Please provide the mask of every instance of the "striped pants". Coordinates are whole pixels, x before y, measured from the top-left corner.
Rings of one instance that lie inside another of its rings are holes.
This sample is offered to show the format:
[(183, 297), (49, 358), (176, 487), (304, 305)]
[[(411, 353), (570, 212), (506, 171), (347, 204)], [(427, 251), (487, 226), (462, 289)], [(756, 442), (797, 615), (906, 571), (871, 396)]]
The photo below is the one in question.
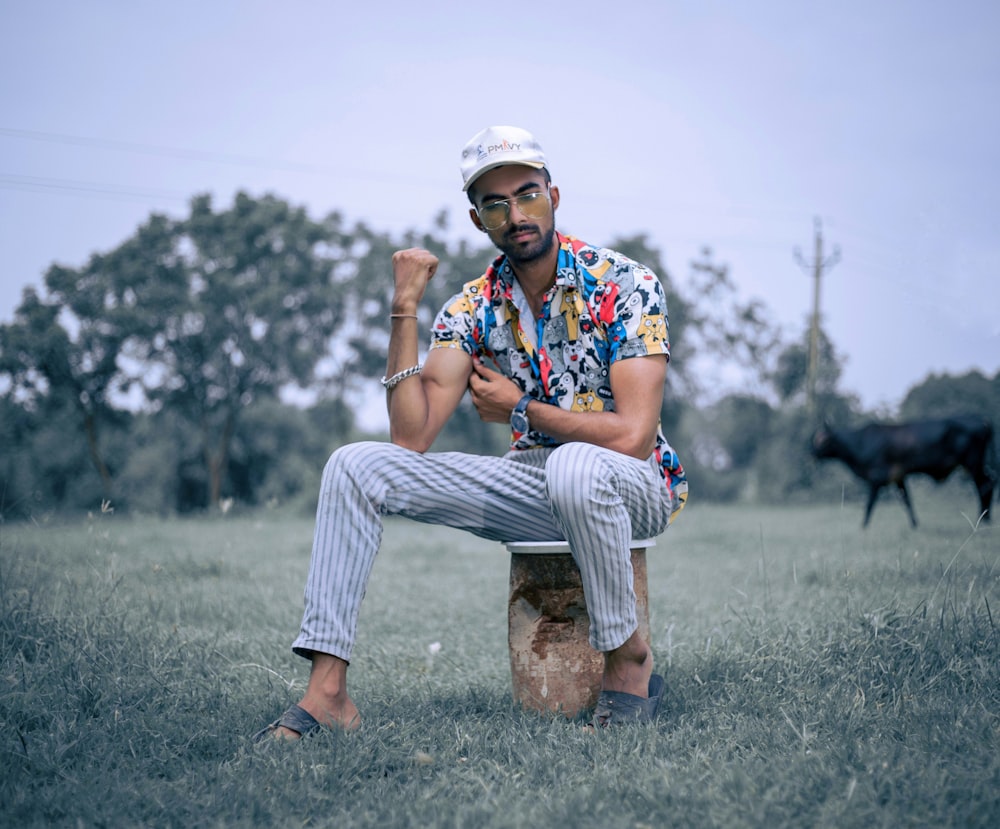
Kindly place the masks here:
[(591, 623), (590, 644), (604, 653), (621, 646), (638, 627), (629, 547), (631, 539), (657, 536), (667, 528), (672, 502), (653, 457), (643, 461), (583, 442), (512, 452), (500, 458), (455, 452), (421, 454), (386, 442), (362, 442), (343, 446), (331, 455), (323, 473), (301, 630), (292, 649), (304, 657), (317, 650), (350, 661), (361, 602), (381, 540), (383, 515), (403, 516), (419, 522), (449, 526), (501, 542), (515, 540), (567, 540), (580, 570)]

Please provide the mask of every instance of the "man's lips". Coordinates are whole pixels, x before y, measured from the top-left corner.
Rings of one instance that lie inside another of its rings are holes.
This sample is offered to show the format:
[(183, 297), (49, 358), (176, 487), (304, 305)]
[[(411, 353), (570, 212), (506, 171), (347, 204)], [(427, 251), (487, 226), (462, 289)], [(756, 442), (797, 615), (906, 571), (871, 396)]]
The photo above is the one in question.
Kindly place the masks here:
[(522, 242), (535, 237), (538, 233), (538, 228), (533, 226), (521, 226), (512, 229), (506, 234), (506, 238), (513, 242)]

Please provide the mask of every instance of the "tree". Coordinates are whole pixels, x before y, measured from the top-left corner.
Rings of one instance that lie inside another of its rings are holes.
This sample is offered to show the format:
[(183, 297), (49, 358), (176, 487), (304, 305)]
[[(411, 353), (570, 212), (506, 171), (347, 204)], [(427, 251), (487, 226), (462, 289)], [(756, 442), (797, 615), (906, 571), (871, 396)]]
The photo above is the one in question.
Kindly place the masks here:
[(689, 297), (688, 329), (691, 342), (689, 347), (700, 357), (731, 365), (745, 377), (742, 385), (757, 393), (766, 387), (771, 357), (780, 340), (777, 329), (767, 318), (765, 306), (758, 300), (740, 301), (737, 297), (737, 292), (726, 265), (714, 262), (711, 248), (704, 247), (700, 258), (691, 263), (691, 270), (686, 290)]
[(207, 477), (207, 500), (212, 505), (219, 504), (233, 439), (241, 411), (258, 399), (275, 396), (287, 384), (307, 385), (343, 315), (333, 263), (320, 252), (331, 242), (323, 226), (310, 220), (304, 211), (269, 195), (257, 200), (239, 192), (231, 209), (215, 213), (209, 195), (194, 198), (189, 219), (179, 224), (173, 244), (184, 276), (163, 293), (150, 279), (135, 287), (146, 300), (145, 338), (136, 338), (135, 358), (146, 367), (145, 388), (155, 404), (181, 412), (196, 432)]
[[(47, 272), (45, 298), (28, 291), (13, 323), (0, 328), (0, 391), (6, 436), (18, 446), (5, 455), (0, 484), (19, 502), (77, 506), (95, 490), (94, 473), (118, 502), (160, 512), (219, 503), (222, 494), (250, 502), (301, 497), (309, 468), (338, 443), (359, 435), (352, 403), (381, 392), (375, 380), (384, 372), (393, 286), (390, 256), (400, 247), (423, 246), (441, 260), (419, 311), (424, 331), (447, 299), (480, 274), (496, 253), (492, 248), (442, 242), (443, 218), (430, 233), (407, 232), (399, 241), (362, 223), (348, 229), (336, 211), (318, 222), (274, 196), (254, 198), (240, 192), (229, 209), (215, 210), (208, 195), (192, 199), (189, 218), (173, 219), (154, 214), (126, 242), (77, 269), (54, 266)], [(727, 269), (704, 250), (684, 288), (675, 284), (645, 234), (610, 242), (610, 246), (647, 265), (660, 277), (667, 297), (672, 350), (669, 389), (661, 410), (665, 430), (693, 475), (715, 476), (697, 490), (725, 498), (760, 490), (798, 492), (807, 480), (786, 474), (800, 459), (808, 428), (804, 418), (784, 419), (753, 386), (764, 376), (782, 402), (795, 403), (805, 386), (805, 348), (793, 342), (773, 360), (778, 339), (760, 303), (739, 301)], [(502, 452), (510, 436), (502, 426), (484, 424), (466, 399), (433, 448)], [(745, 379), (739, 391), (705, 407), (702, 371), (706, 364), (735, 366)], [(851, 401), (836, 394), (841, 361), (825, 336), (821, 397), (838, 419), (851, 413)], [(278, 401), (292, 386), (312, 393), (306, 417)], [(773, 475), (750, 473), (769, 461)]]
[[(800, 341), (790, 343), (783, 348), (778, 355), (775, 367), (766, 377), (777, 395), (780, 402), (784, 404), (805, 404), (805, 399), (808, 368), (808, 330)], [(819, 328), (818, 378), (816, 391), (818, 401), (837, 395), (837, 388), (842, 372), (843, 359), (837, 352), (824, 330)], [(821, 404), (819, 410), (824, 411)]]
[(0, 444), (5, 448), (0, 454), (0, 523), (10, 514), (30, 514), (37, 492), (31, 448), (34, 423), (30, 412), (14, 401), (13, 394), (0, 394)]
[[(57, 503), (64, 506), (79, 500), (66, 494), (79, 484), (81, 476), (70, 452), (75, 435), (83, 436), (91, 464), (99, 475), (104, 499), (120, 497), (114, 485), (115, 471), (124, 461), (120, 437), (130, 418), (126, 402), (147, 368), (134, 357), (145, 350), (140, 346), (156, 334), (156, 324), (149, 312), (178, 294), (183, 281), (183, 266), (175, 250), (176, 222), (155, 213), (129, 239), (108, 254), (94, 254), (81, 269), (53, 266), (44, 274), (48, 297), (44, 302), (32, 289), (26, 292), (13, 324), (2, 329), (2, 367), (11, 379), (13, 395), (39, 414), (32, 444), (38, 472), (37, 491), (49, 491)], [(77, 413), (78, 428), (64, 415), (70, 408)], [(109, 449), (122, 458), (119, 464), (108, 462)], [(115, 441), (109, 439), (108, 430), (116, 430)]]
[(754, 465), (760, 447), (771, 438), (771, 425), (774, 413), (766, 401), (748, 395), (736, 393), (727, 395), (711, 407), (715, 417), (717, 435), (734, 468), (745, 469)]
[[(3, 328), (1, 367), (27, 402), (54, 393), (77, 404), (94, 463), (109, 488), (111, 473), (100, 452), (98, 426), (124, 408), (130, 391), (133, 408), (148, 406), (152, 414), (167, 409), (187, 423), (189, 438), (182, 443), (199, 447), (207, 502), (217, 505), (228, 469), (230, 448), (241, 411), (257, 399), (275, 397), (286, 384), (308, 385), (344, 313), (335, 254), (342, 241), (299, 209), (271, 196), (254, 199), (240, 192), (229, 210), (214, 212), (208, 195), (192, 199), (190, 218), (177, 222), (155, 214), (129, 239), (109, 254), (93, 256), (82, 269), (52, 267), (45, 278), (52, 301), (43, 303), (33, 294), (27, 295), (14, 325)], [(184, 466), (190, 487), (198, 487), (197, 476)]]
[[(151, 332), (138, 326), (144, 310), (141, 299), (148, 303), (180, 281), (181, 267), (171, 245), (177, 224), (163, 215), (152, 214), (133, 236), (108, 254), (94, 254), (81, 270), (53, 265), (46, 274), (45, 281), (54, 305), (58, 306), (66, 328), (72, 332), (70, 358), (72, 376), (76, 379), (83, 408), (87, 414), (85, 428), (89, 446), (97, 447), (95, 425), (120, 421), (125, 399), (137, 382), (136, 367), (124, 364), (131, 343)], [(150, 296), (140, 297), (134, 286), (145, 283), (156, 287)]]
[[(42, 407), (69, 405), (75, 411), (85, 440), (89, 458), (99, 477), (104, 498), (112, 497), (112, 474), (106, 462), (100, 438), (102, 425), (122, 420), (112, 403), (113, 395), (124, 390), (120, 381), (117, 360), (124, 335), (112, 313), (97, 320), (93, 315), (81, 315), (81, 309), (94, 300), (93, 283), (70, 287), (66, 269), (55, 266), (45, 275), (52, 299), (44, 303), (33, 289), (26, 290), (13, 323), (0, 327), (0, 372), (6, 375), (22, 405), (35, 412)], [(76, 333), (72, 337), (61, 321), (64, 316)]]
[(963, 375), (931, 374), (909, 390), (900, 407), (900, 416), (904, 419), (913, 419), (941, 417), (962, 413), (977, 413), (988, 417), (1000, 428), (1000, 371), (991, 380), (976, 369)]

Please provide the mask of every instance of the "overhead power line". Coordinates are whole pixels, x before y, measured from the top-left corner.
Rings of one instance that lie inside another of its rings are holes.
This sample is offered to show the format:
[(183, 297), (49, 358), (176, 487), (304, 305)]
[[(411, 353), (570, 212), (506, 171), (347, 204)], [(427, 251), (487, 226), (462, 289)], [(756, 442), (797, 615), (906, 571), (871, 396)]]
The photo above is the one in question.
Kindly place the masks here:
[(236, 155), (232, 154), (123, 141), (4, 127), (0, 127), (0, 135), (22, 139), (114, 150), (200, 161), (231, 164), (266, 169), (327, 174), (337, 172), (333, 169), (315, 165), (276, 159)]
[(82, 181), (0, 173), (0, 189), (5, 189), (36, 192), (64, 191), (86, 196), (94, 195), (145, 200), (154, 199), (166, 199), (186, 202), (190, 200), (190, 194), (171, 190), (154, 190), (146, 188)]

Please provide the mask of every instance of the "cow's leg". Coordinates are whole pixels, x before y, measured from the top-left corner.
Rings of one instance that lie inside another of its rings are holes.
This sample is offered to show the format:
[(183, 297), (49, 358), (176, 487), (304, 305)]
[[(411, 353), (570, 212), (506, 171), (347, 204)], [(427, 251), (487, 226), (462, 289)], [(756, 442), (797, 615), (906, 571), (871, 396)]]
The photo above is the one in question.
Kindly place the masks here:
[(882, 485), (872, 484), (871, 483), (863, 523), (863, 527), (867, 527), (869, 523), (873, 509)]
[(976, 485), (978, 494), (980, 499), (980, 512), (981, 520), (985, 522), (990, 522), (990, 508), (993, 497), (995, 482), (989, 472), (985, 470), (978, 474), (973, 474), (973, 478)]
[(917, 521), (905, 484), (905, 480), (899, 480), (897, 484), (910, 519), (911, 527), (916, 528), (917, 526)]

